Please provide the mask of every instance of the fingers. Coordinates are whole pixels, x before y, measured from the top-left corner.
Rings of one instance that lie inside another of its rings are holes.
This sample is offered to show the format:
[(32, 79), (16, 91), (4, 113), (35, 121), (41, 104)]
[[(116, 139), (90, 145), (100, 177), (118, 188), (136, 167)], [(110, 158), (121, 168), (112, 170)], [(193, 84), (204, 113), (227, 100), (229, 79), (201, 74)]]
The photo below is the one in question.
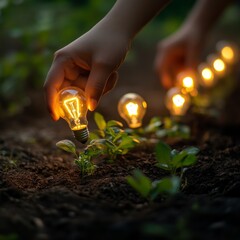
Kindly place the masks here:
[(93, 65), (86, 85), (85, 92), (87, 97), (88, 107), (90, 111), (94, 111), (97, 106), (100, 99), (103, 94), (104, 90), (111, 73), (111, 71), (109, 68), (101, 66), (101, 64), (96, 64), (94, 65)]
[(119, 76), (118, 72), (114, 71), (116, 72), (113, 72), (110, 76), (104, 89), (103, 94), (106, 94), (114, 88), (118, 80)]
[(158, 47), (158, 52), (159, 52), (155, 61), (155, 69), (164, 88), (169, 89), (171, 86), (172, 88), (173, 83), (171, 75), (171, 65), (171, 61), (169, 57), (169, 53), (167, 48), (165, 48), (160, 45)]
[(47, 76), (46, 80), (44, 84), (45, 96), (49, 113), (51, 114), (53, 120), (57, 121), (59, 118), (59, 116), (57, 110), (57, 94), (64, 80), (64, 68), (59, 64), (53, 63), (47, 75)]

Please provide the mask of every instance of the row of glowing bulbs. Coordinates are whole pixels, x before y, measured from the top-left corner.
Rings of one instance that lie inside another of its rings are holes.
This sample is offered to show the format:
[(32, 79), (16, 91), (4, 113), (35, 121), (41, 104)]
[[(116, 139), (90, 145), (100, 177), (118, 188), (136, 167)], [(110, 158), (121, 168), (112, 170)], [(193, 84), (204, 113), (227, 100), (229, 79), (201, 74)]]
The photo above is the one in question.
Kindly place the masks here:
[[(60, 116), (67, 121), (76, 139), (82, 143), (87, 142), (89, 134), (87, 126), (88, 122), (86, 117), (87, 113), (87, 103), (85, 95), (81, 89), (74, 87), (68, 87), (61, 90), (58, 95), (59, 111)], [(223, 76), (226, 71), (226, 66), (234, 64), (237, 59), (237, 48), (233, 45), (221, 42), (217, 46), (219, 55), (212, 55), (208, 57), (208, 62), (200, 65), (199, 68), (199, 74), (201, 78), (200, 84), (205, 87), (210, 87), (214, 85), (218, 76)], [(197, 94), (198, 83), (196, 76), (193, 72), (187, 71), (179, 74), (177, 78), (177, 86), (168, 91), (166, 97), (166, 105), (172, 115), (184, 115), (190, 106), (190, 96), (193, 96)], [(143, 98), (137, 94), (133, 93), (127, 93), (119, 100), (118, 107), (118, 111), (120, 115), (127, 123), (130, 128), (139, 128), (142, 124), (142, 120), (146, 112), (147, 104)]]

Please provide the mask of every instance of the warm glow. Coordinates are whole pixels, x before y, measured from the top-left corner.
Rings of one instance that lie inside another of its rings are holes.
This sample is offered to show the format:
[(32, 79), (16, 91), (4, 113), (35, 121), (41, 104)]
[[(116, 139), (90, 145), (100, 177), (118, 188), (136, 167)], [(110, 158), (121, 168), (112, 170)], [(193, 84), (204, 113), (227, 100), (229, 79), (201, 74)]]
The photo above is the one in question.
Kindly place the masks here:
[(132, 116), (137, 116), (138, 114), (138, 104), (132, 102), (128, 102), (130, 103), (126, 104), (126, 107), (129, 115)]
[(213, 68), (214, 66), (215, 71), (219, 72), (223, 72), (225, 69), (225, 64), (221, 59), (217, 58), (213, 63)]
[(183, 80), (183, 87), (187, 88), (191, 88), (194, 87), (194, 82), (192, 77), (185, 77)]
[(224, 59), (228, 60), (232, 60), (234, 57), (234, 52), (232, 48), (228, 46), (227, 46), (223, 47), (223, 49), (221, 50), (221, 54)]
[(147, 106), (147, 104), (143, 98), (137, 94), (135, 93), (127, 93), (119, 100), (118, 107), (118, 111), (120, 115), (127, 123), (129, 127), (133, 128), (137, 128), (141, 126), (142, 124), (142, 120), (145, 114)]
[(184, 97), (179, 94), (177, 94), (172, 97), (173, 102), (176, 107), (182, 107), (184, 105), (185, 101)]
[(64, 100), (64, 103), (63, 101), (64, 106), (72, 118), (76, 120), (77, 119), (79, 118), (80, 114), (80, 108), (79, 99), (76, 97), (75, 97), (68, 99)]
[(209, 80), (210, 81), (213, 79), (214, 75), (210, 68), (204, 68), (202, 71), (202, 76), (205, 80)]

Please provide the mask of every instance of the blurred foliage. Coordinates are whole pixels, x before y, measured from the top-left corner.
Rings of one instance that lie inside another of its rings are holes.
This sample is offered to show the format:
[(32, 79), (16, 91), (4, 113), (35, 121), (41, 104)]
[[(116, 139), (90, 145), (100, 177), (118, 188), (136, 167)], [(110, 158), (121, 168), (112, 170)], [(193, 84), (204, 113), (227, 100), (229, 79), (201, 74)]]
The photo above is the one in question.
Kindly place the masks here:
[[(17, 113), (26, 105), (30, 103), (29, 94), (33, 89), (41, 89), (46, 75), (51, 64), (54, 52), (58, 49), (64, 46), (88, 30), (99, 20), (104, 16), (113, 5), (116, 0), (110, 0), (106, 1), (102, 0), (43, 0), (39, 1), (35, 0), (0, 0), (0, 81), (0, 117)], [(183, 1), (174, 1), (154, 19), (151, 24), (148, 24), (137, 38), (137, 41), (143, 41), (150, 44), (157, 39), (164, 37), (172, 33), (179, 27), (195, 0), (185, 0), (183, 5)]]

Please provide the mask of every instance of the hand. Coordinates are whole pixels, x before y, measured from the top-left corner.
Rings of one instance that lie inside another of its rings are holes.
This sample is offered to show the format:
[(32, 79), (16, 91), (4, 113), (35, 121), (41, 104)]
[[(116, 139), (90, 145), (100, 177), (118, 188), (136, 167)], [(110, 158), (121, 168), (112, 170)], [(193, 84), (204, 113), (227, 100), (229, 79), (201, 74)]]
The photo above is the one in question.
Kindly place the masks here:
[(68, 45), (56, 52), (52, 65), (48, 73), (44, 86), (48, 109), (54, 121), (59, 119), (57, 100), (57, 94), (59, 90), (67, 86), (76, 86), (84, 90), (87, 97), (87, 101), (89, 110), (93, 111), (96, 107), (102, 95), (111, 90), (114, 86), (118, 78), (117, 70), (125, 57), (130, 45), (130, 40), (122, 34), (112, 31), (108, 28), (101, 25), (101, 22), (88, 32)]
[(158, 45), (158, 50), (157, 55), (155, 61), (155, 69), (158, 74), (163, 86), (168, 89), (173, 86), (176, 79), (177, 74), (183, 70), (189, 69), (194, 70), (196, 69), (200, 61), (201, 53), (204, 45), (205, 35), (197, 29), (192, 26), (183, 26), (178, 32), (166, 39), (162, 41)]

